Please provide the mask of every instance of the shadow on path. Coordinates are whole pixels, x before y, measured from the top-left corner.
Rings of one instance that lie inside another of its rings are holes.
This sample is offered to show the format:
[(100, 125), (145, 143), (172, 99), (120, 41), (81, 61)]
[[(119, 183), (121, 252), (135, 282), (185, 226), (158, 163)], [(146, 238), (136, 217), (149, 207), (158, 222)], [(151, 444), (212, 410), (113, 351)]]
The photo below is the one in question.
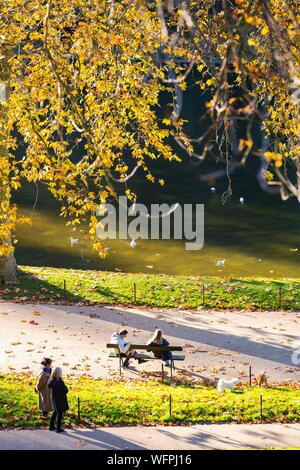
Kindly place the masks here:
[[(226, 332), (224, 333), (214, 331), (207, 325), (202, 329), (201, 327), (202, 319), (198, 317), (199, 326), (188, 326), (186, 320), (183, 326), (170, 312), (168, 320), (156, 318), (120, 309), (105, 308), (97, 309), (96, 307), (91, 310), (97, 313), (97, 320), (109, 322), (113, 324), (112, 331), (121, 324), (136, 329), (145, 330), (152, 333), (156, 328), (161, 328), (167, 337), (171, 337), (186, 341), (190, 341), (215, 347), (254, 357), (272, 361), (289, 366), (300, 368), (300, 366), (292, 365), (291, 358), (294, 349), (284, 345), (265, 343), (260, 343), (250, 339), (244, 335), (240, 336)], [(76, 314), (76, 307), (68, 307), (68, 310)], [(63, 306), (57, 306), (54, 308), (65, 310)], [(130, 339), (133, 343), (138, 341), (135, 339)]]

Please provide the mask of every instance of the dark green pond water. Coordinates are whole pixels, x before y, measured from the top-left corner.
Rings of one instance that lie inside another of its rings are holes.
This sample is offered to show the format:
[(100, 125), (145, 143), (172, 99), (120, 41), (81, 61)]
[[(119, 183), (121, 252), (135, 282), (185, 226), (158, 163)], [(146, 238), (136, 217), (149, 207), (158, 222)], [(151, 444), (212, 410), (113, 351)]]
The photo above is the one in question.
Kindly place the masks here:
[[(40, 188), (38, 200), (33, 213), (32, 209), (36, 196), (36, 187), (27, 186), (16, 198), (23, 213), (32, 217), (33, 226), (20, 225), (16, 236), (19, 241), (16, 250), (17, 259), (20, 264), (83, 268), (88, 269), (120, 270), (126, 272), (160, 273), (194, 275), (285, 277), (300, 277), (300, 206), (293, 198), (283, 203), (278, 195), (271, 196), (261, 191), (256, 181), (255, 172), (258, 165), (254, 158), (246, 167), (233, 175), (233, 197), (223, 206), (220, 198), (227, 185), (226, 179), (215, 181), (216, 193), (212, 195), (211, 184), (199, 182), (199, 176), (205, 168), (192, 166), (189, 162), (178, 164), (159, 164), (156, 175), (167, 174), (166, 185), (162, 188), (146, 183), (140, 176), (135, 179), (135, 188), (140, 197), (140, 202), (189, 202), (205, 204), (205, 247), (199, 251), (185, 251), (184, 242), (172, 240), (140, 240), (134, 249), (130, 247), (130, 241), (107, 241), (107, 246), (111, 247), (106, 258), (102, 260), (90, 250), (88, 246), (80, 245), (71, 246), (70, 238), (78, 236), (65, 226), (65, 220), (59, 217), (56, 205), (46, 191)], [(217, 260), (226, 260), (224, 266), (215, 265)], [(240, 196), (245, 199), (244, 206), (239, 203)]]
[[(144, 240), (139, 242), (133, 250), (130, 246), (130, 241), (108, 241), (107, 245), (111, 247), (106, 258), (101, 259), (86, 246), (71, 246), (70, 237), (76, 238), (77, 235), (65, 226), (65, 221), (59, 217), (57, 207), (47, 192), (40, 189), (34, 212), (32, 210), (36, 197), (36, 187), (27, 186), (17, 195), (16, 199), (24, 214), (32, 216), (33, 226), (20, 225), (17, 235), (19, 242), (15, 251), (19, 264), (73, 267), (89, 269), (121, 270), (125, 272), (166, 273), (170, 274), (226, 276), (300, 277), (300, 204), (294, 199), (283, 202), (278, 194), (272, 196), (261, 191), (256, 179), (256, 175), (259, 164), (257, 157), (250, 157), (244, 167), (232, 175), (233, 196), (223, 206), (221, 197), (228, 184), (226, 178), (208, 183), (199, 181), (200, 175), (225, 166), (208, 161), (198, 166), (193, 166), (187, 156), (181, 164), (175, 163), (158, 162), (153, 172), (158, 177), (164, 177), (166, 184), (163, 188), (149, 183), (137, 172), (132, 182), (141, 203), (161, 202), (174, 203), (205, 203), (205, 247), (199, 251), (185, 251), (183, 241)], [(183, 115), (189, 122), (187, 130), (191, 136), (197, 136), (201, 131), (199, 117), (203, 111), (207, 97), (200, 94), (192, 83), (185, 97)], [(162, 97), (162, 105), (158, 113), (168, 115), (168, 97)], [(254, 140), (259, 146), (260, 137), (258, 128), (254, 133)], [(225, 260), (224, 266), (215, 265), (218, 260)], [(217, 189), (215, 195), (211, 191), (211, 185)], [(244, 206), (239, 203), (241, 196), (245, 201)]]

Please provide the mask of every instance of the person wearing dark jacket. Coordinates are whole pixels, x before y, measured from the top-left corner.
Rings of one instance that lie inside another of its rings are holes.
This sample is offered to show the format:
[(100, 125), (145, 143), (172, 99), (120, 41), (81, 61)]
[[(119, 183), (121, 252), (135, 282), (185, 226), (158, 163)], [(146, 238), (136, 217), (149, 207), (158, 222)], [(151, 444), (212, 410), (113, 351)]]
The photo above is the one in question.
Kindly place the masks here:
[(57, 434), (64, 431), (61, 427), (63, 413), (69, 409), (67, 397), (68, 389), (64, 382), (62, 378), (62, 369), (58, 367), (52, 372), (48, 387), (50, 388), (53, 411), (50, 422), (50, 431), (55, 430), (55, 426)]
[[(152, 337), (147, 343), (147, 345), (152, 346), (150, 345), (157, 346), (169, 346), (169, 342), (162, 336), (162, 332), (160, 329), (156, 329)], [(154, 356), (162, 359), (166, 366), (170, 366), (170, 362), (172, 359), (172, 354), (170, 351), (166, 350), (167, 351), (153, 351)], [(151, 348), (148, 349), (151, 350)]]

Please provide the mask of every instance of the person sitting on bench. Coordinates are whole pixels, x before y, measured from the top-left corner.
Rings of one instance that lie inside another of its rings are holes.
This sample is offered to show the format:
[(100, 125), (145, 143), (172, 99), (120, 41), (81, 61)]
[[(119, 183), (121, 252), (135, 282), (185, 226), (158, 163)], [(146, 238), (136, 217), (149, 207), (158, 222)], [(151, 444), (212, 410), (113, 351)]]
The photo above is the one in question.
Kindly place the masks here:
[(125, 342), (125, 338), (127, 337), (128, 333), (128, 331), (124, 328), (122, 328), (112, 334), (111, 339), (111, 343), (113, 344), (117, 344), (119, 348), (120, 353), (126, 354), (126, 358), (123, 363), (123, 367), (125, 368), (129, 366), (130, 357), (131, 358), (137, 359), (139, 364), (143, 362), (147, 362), (142, 359), (138, 359), (136, 351), (135, 351), (131, 349), (130, 350), (131, 344), (130, 342)]
[[(147, 341), (147, 345), (152, 346), (150, 345), (157, 346), (169, 346), (169, 342), (162, 336), (162, 332), (160, 329), (156, 329), (151, 339)], [(168, 367), (170, 366), (170, 362), (172, 359), (172, 355), (171, 351), (153, 351), (154, 356), (158, 358), (161, 358), (165, 365)], [(151, 350), (149, 347), (149, 351)]]
[(130, 351), (131, 343), (129, 342), (125, 342), (125, 338), (127, 337), (128, 333), (127, 329), (122, 328), (115, 332), (111, 335), (111, 343), (113, 344), (117, 344), (119, 348), (120, 353), (122, 353), (126, 355), (126, 359), (123, 363), (123, 367), (128, 367), (130, 358), (133, 356), (134, 358), (135, 351), (131, 350)]

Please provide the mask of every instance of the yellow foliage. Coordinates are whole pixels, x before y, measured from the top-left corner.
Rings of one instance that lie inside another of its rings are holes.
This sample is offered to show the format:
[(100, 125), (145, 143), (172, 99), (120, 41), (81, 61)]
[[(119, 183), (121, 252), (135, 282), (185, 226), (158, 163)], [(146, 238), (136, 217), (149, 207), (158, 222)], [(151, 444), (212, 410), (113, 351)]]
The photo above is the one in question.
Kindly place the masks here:
[(266, 25), (262, 28), (261, 33), (263, 36), (264, 36), (268, 34), (269, 32), (269, 27)]
[[(164, 184), (163, 178), (155, 179), (151, 172), (151, 162), (159, 158), (179, 161), (170, 144), (170, 136), (178, 135), (190, 155), (194, 152), (193, 144), (184, 133), (185, 121), (173, 113), (172, 118), (158, 119), (156, 112), (162, 92), (170, 91), (176, 105), (178, 90), (185, 94), (190, 73), (197, 70), (197, 85), (209, 95), (205, 110), (212, 122), (223, 123), (227, 134), (233, 120), (253, 118), (261, 103), (265, 103), (266, 111), (263, 124), (266, 134), (286, 146), (275, 152), (266, 152), (265, 157), (279, 169), (285, 158), (295, 158), (299, 153), (299, 105), (292, 99), (291, 86), (299, 80), (300, 59), (299, 13), (290, 1), (289, 8), (284, 8), (279, 0), (268, 2), (251, 2), (247, 0), (233, 1), (229, 12), (219, 11), (211, 14), (212, 0), (186, 2), (193, 11), (189, 16), (184, 3), (178, 10), (166, 11), (169, 2), (164, 2), (166, 32), (153, 2), (125, 0), (119, 3), (102, 0), (29, 0), (0, 0), (0, 79), (4, 86), (9, 83), (9, 99), (0, 104), (0, 255), (11, 251), (11, 233), (17, 221), (16, 208), (10, 202), (12, 192), (19, 189), (23, 180), (43, 183), (61, 204), (62, 214), (70, 225), (76, 226), (88, 222), (90, 242), (103, 255), (103, 245), (96, 240), (96, 208), (114, 194), (114, 181), (125, 181), (135, 167), (152, 183)], [(253, 143), (246, 134), (240, 141), (240, 151), (250, 152)], [(20, 158), (16, 130), (24, 144)], [(133, 200), (137, 199), (126, 182), (126, 194)], [(239, 86), (240, 94), (238, 100), (231, 90)], [(159, 64), (158, 55), (166, 57)], [(232, 64), (236, 75), (232, 79)]]

